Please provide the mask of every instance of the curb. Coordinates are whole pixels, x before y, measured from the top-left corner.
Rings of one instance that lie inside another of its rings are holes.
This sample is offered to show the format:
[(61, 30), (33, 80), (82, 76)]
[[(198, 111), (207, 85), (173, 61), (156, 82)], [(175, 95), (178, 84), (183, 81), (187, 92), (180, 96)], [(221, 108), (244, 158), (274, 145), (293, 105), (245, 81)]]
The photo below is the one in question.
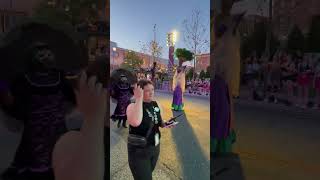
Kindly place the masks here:
[(293, 105), (291, 106), (287, 106), (283, 104), (279, 103), (275, 104), (276, 103), (272, 103), (261, 101), (256, 101), (244, 99), (239, 98), (241, 99), (234, 99), (235, 106), (236, 105), (243, 105), (250, 106), (261, 107), (267, 109), (274, 110), (278, 110), (281, 112), (290, 112), (293, 114), (303, 114), (307, 116), (312, 115), (316, 115), (320, 116), (320, 110), (308, 108), (306, 109), (300, 108)]
[[(184, 96), (187, 97), (195, 97), (205, 99), (210, 99), (210, 95), (206, 96), (202, 95), (197, 95), (185, 93)], [(173, 92), (165, 90), (155, 90), (155, 92), (161, 93), (172, 94)]]

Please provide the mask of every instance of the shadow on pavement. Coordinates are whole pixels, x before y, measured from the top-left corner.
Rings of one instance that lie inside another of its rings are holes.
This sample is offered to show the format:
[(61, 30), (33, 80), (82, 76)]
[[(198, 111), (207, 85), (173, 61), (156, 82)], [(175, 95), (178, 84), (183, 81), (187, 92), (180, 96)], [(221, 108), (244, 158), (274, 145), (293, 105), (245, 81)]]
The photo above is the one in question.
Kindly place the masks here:
[(205, 157), (204, 153), (201, 148), (196, 136), (184, 112), (173, 111), (173, 116), (176, 116), (182, 113), (184, 114), (177, 120), (179, 123), (176, 128), (173, 128), (172, 131), (174, 143), (176, 144), (177, 153), (179, 153), (178, 157), (179, 157), (182, 169), (183, 177), (181, 178), (185, 180), (202, 179), (210, 179), (210, 161)]
[(227, 155), (221, 156), (216, 156), (212, 154), (211, 155), (211, 179), (218, 180), (245, 180), (241, 163), (239, 156), (236, 154), (232, 153)]

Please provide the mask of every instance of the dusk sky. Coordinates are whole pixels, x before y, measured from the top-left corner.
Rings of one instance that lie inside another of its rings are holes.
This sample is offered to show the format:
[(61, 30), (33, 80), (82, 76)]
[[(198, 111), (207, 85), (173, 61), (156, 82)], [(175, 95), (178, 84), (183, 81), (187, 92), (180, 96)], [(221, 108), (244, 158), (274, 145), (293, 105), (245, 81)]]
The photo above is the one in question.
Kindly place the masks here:
[(156, 38), (160, 45), (164, 47), (161, 57), (168, 58), (168, 48), (166, 45), (166, 34), (173, 30), (177, 30), (179, 33), (176, 48), (187, 48), (183, 40), (183, 27), (182, 23), (184, 19), (190, 19), (194, 9), (198, 9), (201, 11), (203, 23), (208, 26), (207, 27), (206, 35), (210, 41), (209, 31), (210, 25), (210, 0), (111, 0), (110, 5), (111, 16), (110, 21), (110, 37), (112, 41), (117, 43), (118, 47), (135, 50), (140, 52), (143, 43), (150, 42), (154, 36), (153, 30), (154, 24), (157, 24), (156, 29)]

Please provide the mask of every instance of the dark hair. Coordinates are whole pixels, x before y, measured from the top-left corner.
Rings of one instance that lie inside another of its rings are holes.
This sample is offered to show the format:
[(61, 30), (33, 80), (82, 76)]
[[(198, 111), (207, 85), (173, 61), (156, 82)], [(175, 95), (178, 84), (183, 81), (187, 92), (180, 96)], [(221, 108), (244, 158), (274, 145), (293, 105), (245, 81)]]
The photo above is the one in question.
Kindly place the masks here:
[(145, 79), (140, 80), (138, 82), (138, 86), (140, 86), (143, 90), (145, 86), (150, 84), (153, 85), (153, 82), (149, 80)]

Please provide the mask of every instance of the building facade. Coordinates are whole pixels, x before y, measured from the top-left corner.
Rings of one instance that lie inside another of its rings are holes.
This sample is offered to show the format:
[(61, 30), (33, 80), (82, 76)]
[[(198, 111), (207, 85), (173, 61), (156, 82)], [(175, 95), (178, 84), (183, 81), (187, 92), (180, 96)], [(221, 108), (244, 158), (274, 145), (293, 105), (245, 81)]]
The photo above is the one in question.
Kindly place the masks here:
[[(119, 68), (124, 61), (125, 58), (127, 53), (132, 51), (136, 53), (143, 61), (143, 63), (141, 67), (145, 69), (151, 69), (154, 61), (152, 56), (151, 55), (123, 48), (117, 46), (117, 43), (111, 41), (110, 44), (110, 66), (111, 70), (117, 68)], [(206, 72), (207, 68), (210, 64), (210, 53), (207, 53), (196, 56), (197, 61), (196, 68), (196, 73), (200, 73), (202, 70)], [(168, 61), (170, 60), (163, 58), (156, 58), (157, 66), (158, 70), (164, 72), (168, 71)], [(175, 64), (177, 64), (179, 60), (175, 59)]]
[(196, 65), (196, 72), (199, 73), (203, 70), (205, 72), (207, 71), (207, 67), (210, 66), (210, 53), (205, 53), (207, 54), (203, 54), (196, 56), (197, 61), (195, 62), (197, 62)]
[[(152, 68), (153, 64), (154, 61), (152, 56), (148, 54), (144, 53), (138, 52), (131, 50), (119, 47), (117, 47), (117, 43), (111, 41), (110, 44), (110, 55), (111, 53), (110, 59), (110, 63), (111, 69), (119, 68), (124, 61), (125, 58), (127, 53), (132, 51), (136, 53), (143, 61), (143, 63), (141, 67), (145, 69), (149, 69)], [(158, 63), (157, 64), (158, 69), (163, 71), (167, 70), (168, 59), (161, 58), (157, 58), (154, 60)]]
[(241, 36), (247, 36), (253, 33), (255, 29), (255, 25), (256, 23), (267, 22), (267, 17), (258, 15), (248, 15), (247, 17), (246, 15), (240, 23), (238, 28)]
[(34, 9), (39, 2), (41, 0), (27, 0), (29, 1), (23, 0), (0, 0), (0, 35), (2, 35), (7, 32), (21, 22), (24, 18), (29, 17), (33, 14)]
[(303, 0), (305, 1), (299, 0), (273, 0), (273, 29), (275, 34), (281, 39), (286, 39), (291, 29), (296, 24), (304, 34), (307, 34), (309, 30), (313, 16), (320, 15), (320, 0)]

